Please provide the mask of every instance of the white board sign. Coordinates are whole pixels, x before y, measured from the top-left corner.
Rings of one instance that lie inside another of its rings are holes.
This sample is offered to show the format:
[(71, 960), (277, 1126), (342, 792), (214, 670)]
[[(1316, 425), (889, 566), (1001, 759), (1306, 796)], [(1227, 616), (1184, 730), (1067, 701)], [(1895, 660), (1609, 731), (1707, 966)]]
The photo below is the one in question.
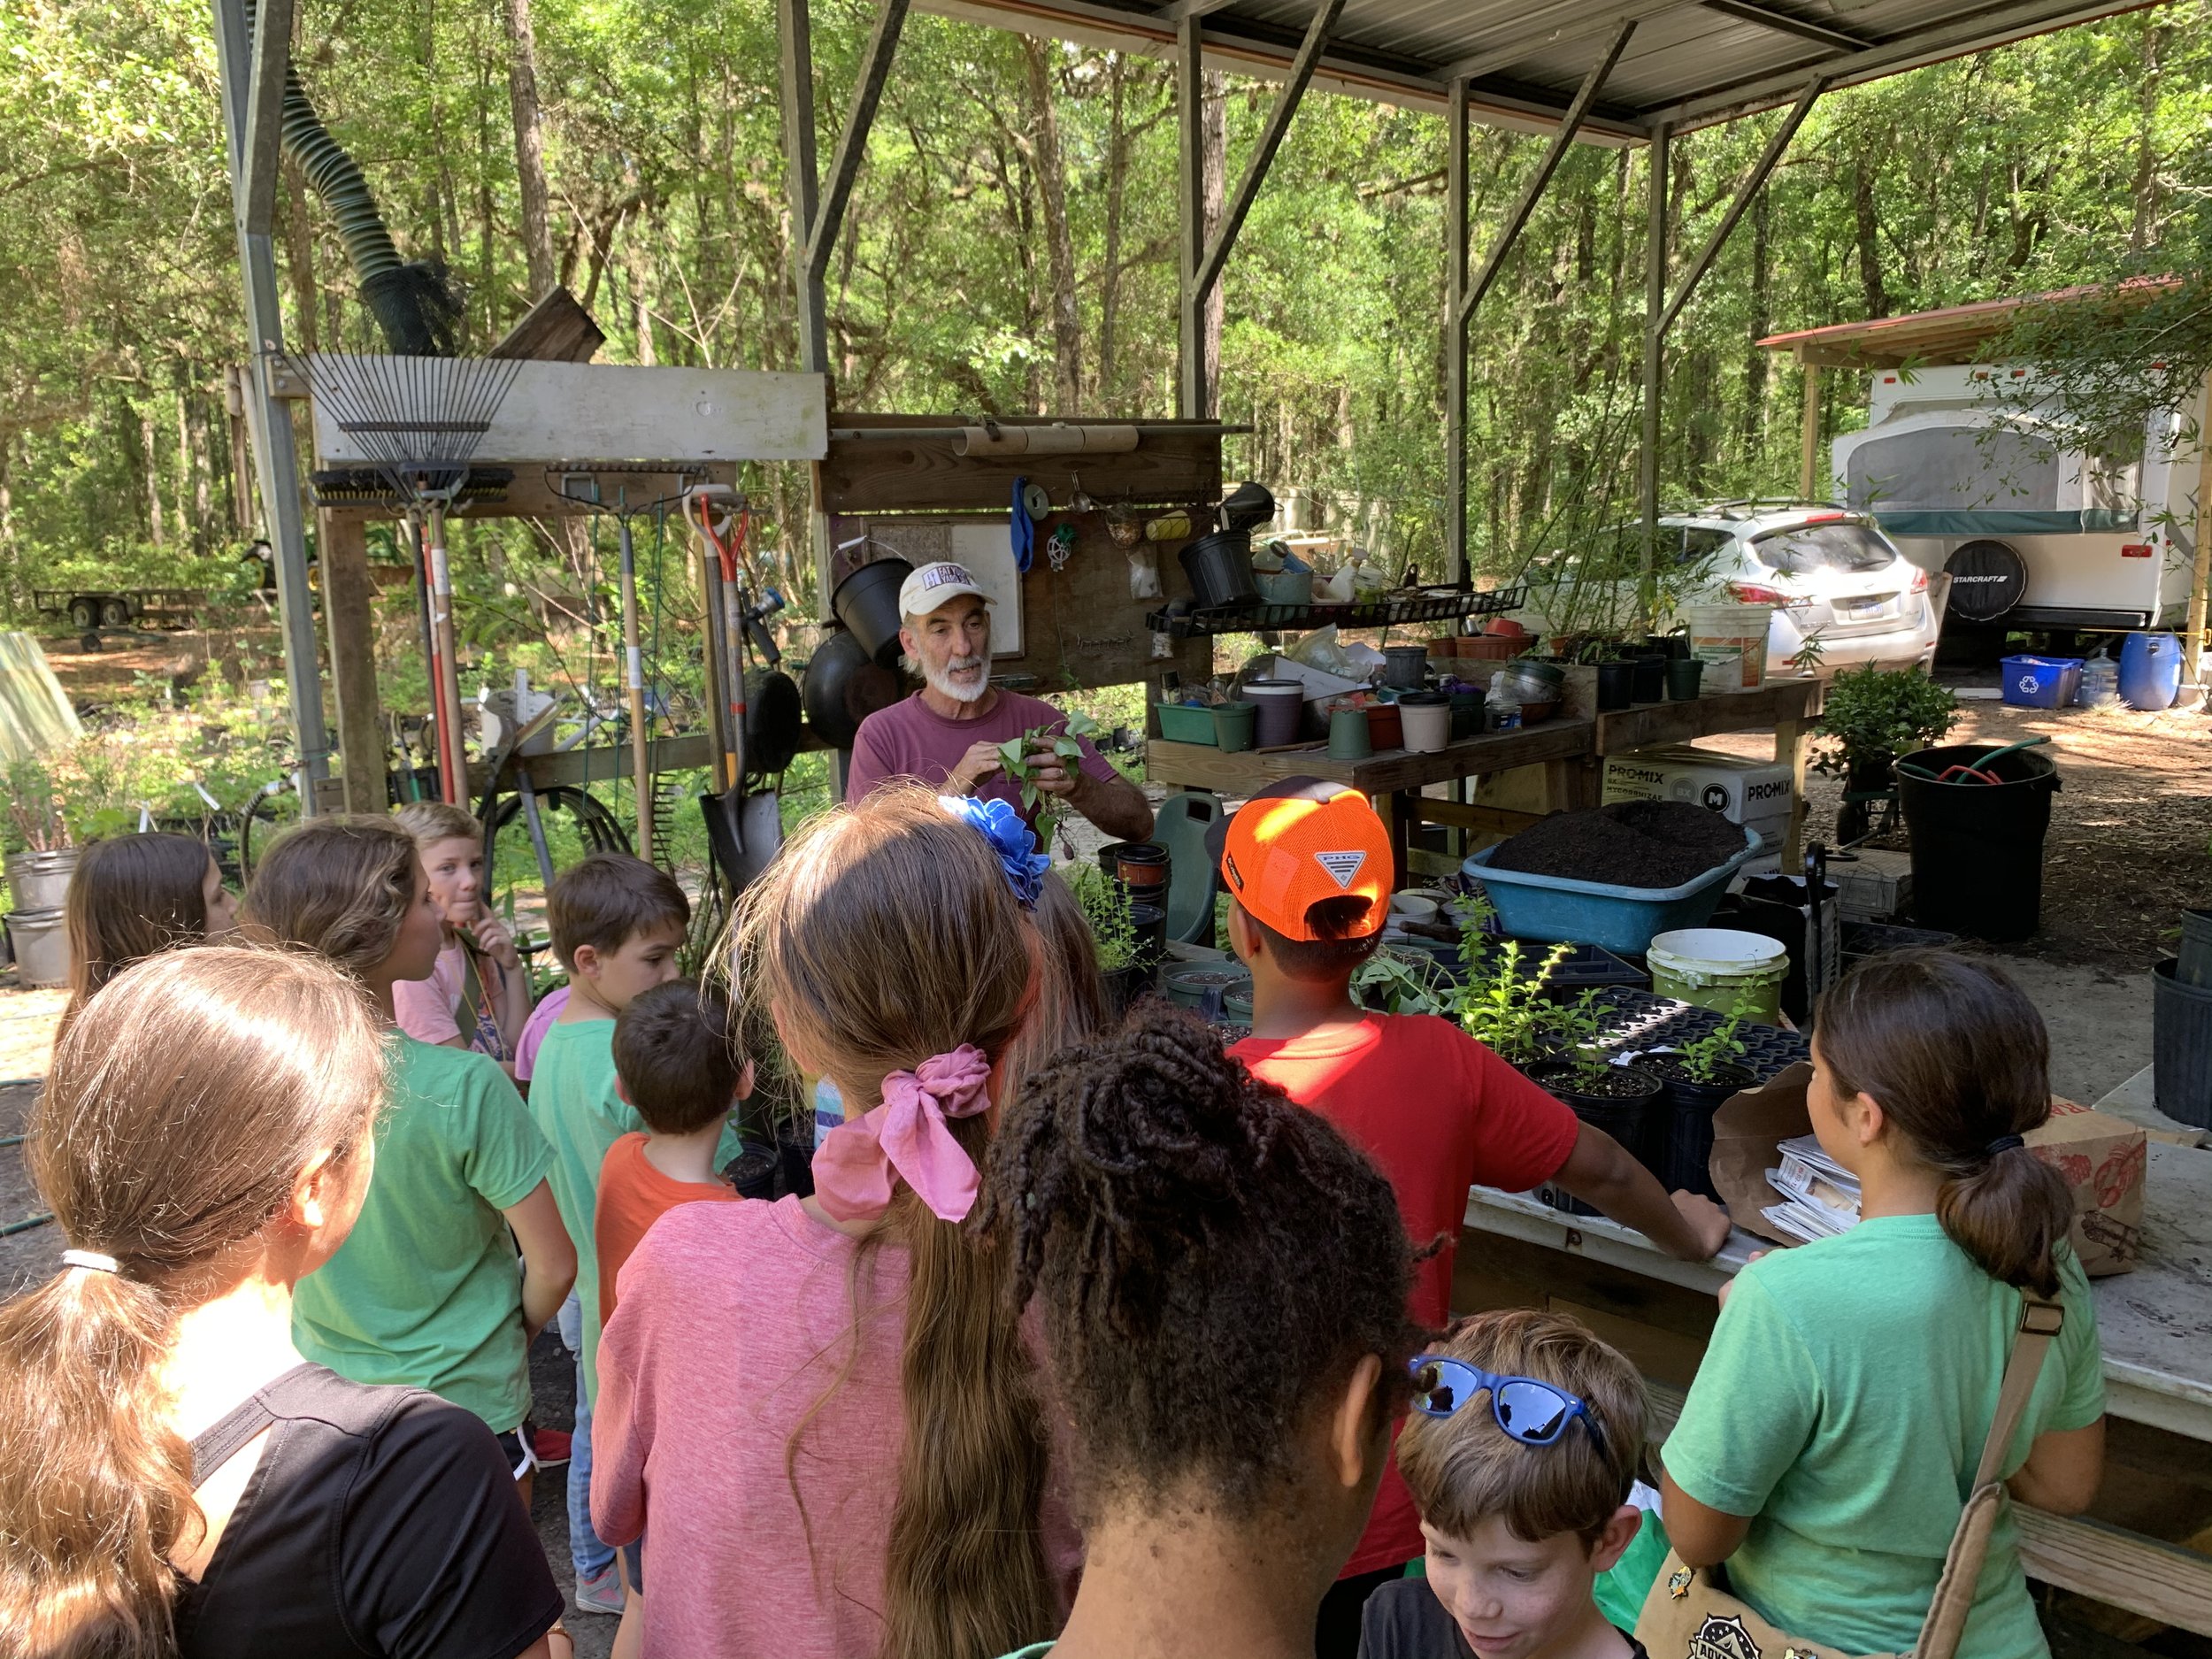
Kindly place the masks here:
[(956, 524), (951, 530), (951, 557), (968, 569), (992, 600), (992, 656), (1018, 657), (1024, 654), (1023, 583), (1012, 556), (1010, 533), (1004, 518), (990, 524)]
[[(469, 458), (475, 462), (503, 465), (562, 462), (726, 462), (822, 459), (827, 452), (826, 376), (788, 373), (525, 361), (515, 366), (514, 377)], [(438, 419), (434, 396), (407, 392), (406, 358), (352, 358), (342, 376), (307, 358), (319, 465), (333, 468), (373, 465), (380, 458), (378, 441), (341, 428), (362, 397), (344, 395), (346, 387), (396, 388), (379, 412), (388, 419), (396, 409), (410, 419)]]

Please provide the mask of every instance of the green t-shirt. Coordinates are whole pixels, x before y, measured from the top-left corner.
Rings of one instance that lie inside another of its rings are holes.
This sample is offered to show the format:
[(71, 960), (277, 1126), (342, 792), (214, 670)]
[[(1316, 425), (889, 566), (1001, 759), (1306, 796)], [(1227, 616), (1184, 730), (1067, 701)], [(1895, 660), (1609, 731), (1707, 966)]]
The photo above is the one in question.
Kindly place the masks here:
[[(1848, 1653), (1906, 1652), (1917, 1638), (1990, 1426), (2023, 1298), (1984, 1272), (1944, 1233), (1933, 1214), (1869, 1218), (1842, 1235), (1768, 1255), (1739, 1273), (1663, 1460), (1686, 1494), (1724, 1513), (1756, 1517), (1727, 1568), (1734, 1590), (1781, 1628)], [(2100, 1351), (2086, 1280), (2070, 1251), (2062, 1251), (2062, 1323), (2001, 1471), (2016, 1472), (2038, 1434), (2087, 1427), (2104, 1411)], [(2008, 1505), (2001, 1513), (1959, 1652), (1960, 1659), (2017, 1659), (2047, 1652), (2017, 1558), (2018, 1528)]]
[[(646, 1129), (641, 1116), (617, 1093), (617, 1072), (611, 1047), (615, 1024), (612, 1018), (554, 1023), (547, 1031), (533, 1065), (528, 1108), (553, 1151), (550, 1187), (578, 1256), (576, 1289), (581, 1314), (583, 1383), (588, 1399), (596, 1398), (596, 1351), (601, 1332), (599, 1276), (595, 1227), (598, 1178), (607, 1151), (621, 1135)], [(735, 1159), (741, 1150), (733, 1125), (726, 1129), (717, 1152), (718, 1167)]]
[(294, 1298), (293, 1337), (303, 1356), (359, 1383), (418, 1386), (474, 1412), (496, 1433), (517, 1428), (530, 1401), (516, 1247), (502, 1212), (524, 1200), (549, 1173), (551, 1154), (499, 1064), (480, 1054), (425, 1043), (396, 1031), (390, 1035), (390, 1071), (370, 1189), (351, 1233), (331, 1260), (299, 1283)]

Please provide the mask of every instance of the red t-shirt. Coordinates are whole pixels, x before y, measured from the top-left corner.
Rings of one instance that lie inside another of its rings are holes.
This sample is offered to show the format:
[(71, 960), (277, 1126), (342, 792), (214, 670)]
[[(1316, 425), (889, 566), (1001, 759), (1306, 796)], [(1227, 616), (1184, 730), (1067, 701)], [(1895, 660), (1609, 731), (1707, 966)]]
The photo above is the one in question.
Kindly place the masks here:
[[(1437, 1328), (1448, 1321), (1454, 1260), (1471, 1185), (1525, 1192), (1552, 1179), (1569, 1159), (1579, 1129), (1572, 1111), (1453, 1025), (1436, 1017), (1370, 1015), (1358, 1025), (1291, 1040), (1246, 1039), (1229, 1050), (1255, 1075), (1325, 1118), (1371, 1158), (1390, 1182), (1416, 1248), (1441, 1236), (1445, 1246), (1420, 1266), (1410, 1301), (1415, 1319)], [(1424, 1551), (1417, 1515), (1394, 1460), (1386, 1470), (1368, 1527), (1344, 1571), (1347, 1577), (1402, 1563)]]
[(651, 1226), (666, 1211), (680, 1204), (699, 1202), (741, 1202), (736, 1190), (720, 1182), (707, 1184), (675, 1180), (654, 1166), (643, 1155), (648, 1136), (633, 1131), (618, 1138), (610, 1148), (601, 1167), (595, 1210), (595, 1247), (598, 1259), (602, 1329), (611, 1321), (617, 1304), (617, 1282), (620, 1270)]

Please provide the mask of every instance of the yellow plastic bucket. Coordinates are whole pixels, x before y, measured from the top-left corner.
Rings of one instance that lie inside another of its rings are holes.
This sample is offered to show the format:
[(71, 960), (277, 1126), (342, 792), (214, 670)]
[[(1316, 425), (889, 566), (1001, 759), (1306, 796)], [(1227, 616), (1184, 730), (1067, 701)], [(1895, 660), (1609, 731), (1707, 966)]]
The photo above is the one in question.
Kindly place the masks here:
[(1780, 992), (1790, 966), (1784, 945), (1768, 936), (1726, 929), (1682, 929), (1658, 934), (1651, 941), (1647, 955), (1654, 994), (1730, 1015), (1740, 1005), (1747, 1019), (1773, 1026), (1780, 1024)]

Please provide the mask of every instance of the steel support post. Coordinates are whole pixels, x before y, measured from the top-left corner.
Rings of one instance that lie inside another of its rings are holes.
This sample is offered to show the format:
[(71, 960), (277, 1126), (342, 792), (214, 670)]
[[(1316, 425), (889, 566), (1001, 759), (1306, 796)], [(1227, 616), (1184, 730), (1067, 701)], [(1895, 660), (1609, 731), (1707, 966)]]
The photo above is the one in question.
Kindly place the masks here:
[(1467, 81), (1453, 80), (1448, 92), (1447, 210), (1445, 229), (1447, 250), (1445, 463), (1447, 579), (1463, 587), (1470, 578), (1467, 452), (1466, 449), (1467, 387), (1471, 311), (1464, 302), (1470, 259), (1470, 144)]
[(288, 405), (275, 396), (273, 372), (283, 351), (282, 321), (271, 228), (278, 142), (277, 123), (269, 116), (281, 92), (288, 51), (291, 7), (265, 0), (250, 33), (243, 0), (213, 0), (214, 27), (247, 325), (250, 345), (243, 400), (267, 534), (273, 550), (289, 709), (299, 759), (295, 778), (305, 815), (321, 812), (332, 753), (322, 700), (322, 675), (307, 568), (296, 453)]
[(1655, 594), (1655, 578), (1657, 541), (1658, 470), (1663, 368), (1662, 318), (1664, 311), (1667, 267), (1668, 196), (1672, 128), (1663, 121), (1654, 127), (1647, 150), (1648, 176), (1645, 327), (1641, 388), (1643, 396), (1639, 479), (1639, 502), (1642, 532), (1639, 595), (1643, 610), (1650, 611)]
[(818, 177), (809, 0), (777, 0), (781, 118), (787, 166), (787, 190), (792, 225), (793, 274), (797, 302), (798, 360), (795, 366), (802, 373), (827, 373), (825, 282), (812, 265), (810, 243), (818, 216)]

